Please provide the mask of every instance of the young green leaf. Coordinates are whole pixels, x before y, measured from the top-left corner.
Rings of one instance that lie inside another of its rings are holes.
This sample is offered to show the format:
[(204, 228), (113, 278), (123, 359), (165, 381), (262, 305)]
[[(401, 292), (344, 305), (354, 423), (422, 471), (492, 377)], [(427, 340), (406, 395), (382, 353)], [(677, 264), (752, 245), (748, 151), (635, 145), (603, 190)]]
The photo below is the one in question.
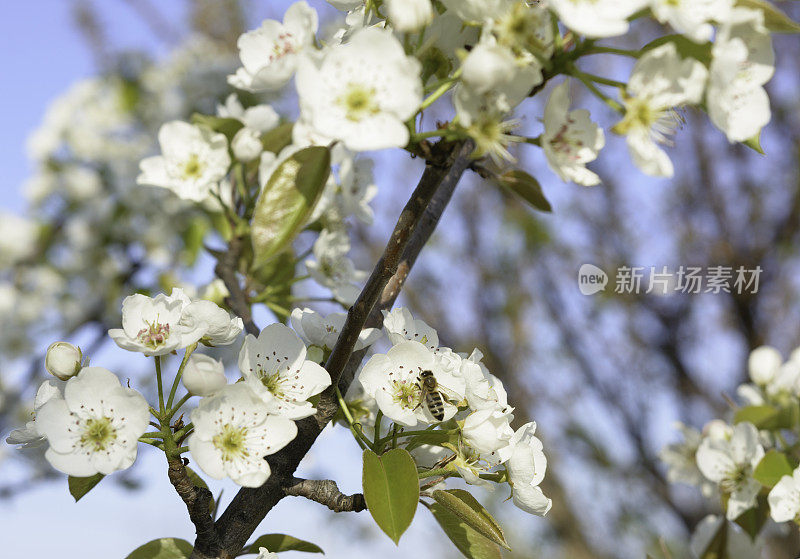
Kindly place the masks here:
[(476, 531), (446, 507), (438, 503), (433, 503), (429, 508), (437, 522), (459, 551), (466, 557), (470, 559), (502, 559), (500, 547)]
[(670, 42), (674, 44), (679, 55), (683, 58), (693, 58), (701, 62), (706, 66), (710, 65), (712, 56), (711, 53), (712, 44), (709, 42), (698, 44), (684, 36), (679, 34), (672, 34), (660, 37), (643, 46), (641, 50), (642, 54), (650, 50)]
[(754, 479), (763, 485), (770, 488), (774, 487), (784, 475), (792, 475), (793, 469), (785, 454), (773, 449), (768, 451), (754, 469), (753, 475)]
[(792, 20), (777, 8), (770, 3), (764, 0), (737, 0), (735, 6), (759, 10), (763, 12), (765, 25), (772, 33), (800, 33), (800, 24)]
[(225, 118), (201, 114), (195, 112), (191, 117), (191, 124), (208, 128), (215, 132), (224, 134), (228, 140), (230, 142), (239, 130), (241, 130), (244, 126), (242, 122), (233, 118)]
[(254, 257), (254, 269), (259, 267), (284, 250), (300, 231), (311, 213), (321, 194), (330, 173), (330, 153), (326, 147), (313, 146), (298, 151), (279, 165), (265, 185), (257, 201), (252, 222), (251, 235)]
[(128, 555), (125, 559), (184, 559), (189, 558), (193, 550), (192, 544), (184, 540), (175, 538), (161, 538), (149, 542), (141, 546)]
[(416, 511), (419, 498), (419, 480), (414, 460), (405, 449), (393, 449), (380, 456), (367, 449), (363, 455), (363, 491), (368, 510), (379, 527), (397, 544), (401, 536), (411, 524)]
[(772, 421), (778, 416), (779, 410), (771, 406), (765, 405), (754, 405), (744, 407), (737, 410), (734, 415), (734, 423), (737, 424), (741, 422), (749, 422), (760, 428)]
[(259, 547), (263, 547), (274, 553), (289, 551), (295, 551), (324, 554), (323, 550), (315, 544), (284, 534), (267, 534), (261, 536), (243, 550), (242, 554), (259, 554)]
[(453, 489), (449, 490), (435, 490), (432, 495), (434, 500), (440, 505), (446, 508), (473, 529), (483, 536), (505, 548), (510, 550), (502, 529), (488, 511), (467, 491), (460, 489)]
[(520, 197), (534, 208), (543, 212), (552, 212), (552, 206), (544, 195), (538, 180), (519, 168), (494, 177), (494, 181), (501, 186), (509, 190)]
[(100, 482), (104, 478), (103, 474), (98, 473), (93, 476), (85, 477), (80, 477), (68, 476), (68, 482), (69, 492), (77, 502)]
[(277, 155), (280, 151), (292, 143), (292, 134), (294, 123), (288, 122), (278, 126), (275, 128), (264, 133), (261, 138), (262, 146), (265, 151), (271, 151)]

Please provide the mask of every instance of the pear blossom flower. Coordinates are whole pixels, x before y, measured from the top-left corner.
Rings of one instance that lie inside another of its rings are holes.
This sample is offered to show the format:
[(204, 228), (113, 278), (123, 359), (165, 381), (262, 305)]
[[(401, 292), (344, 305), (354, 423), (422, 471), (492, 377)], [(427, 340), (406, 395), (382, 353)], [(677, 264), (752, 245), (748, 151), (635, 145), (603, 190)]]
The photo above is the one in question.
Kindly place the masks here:
[(712, 51), (712, 59), (710, 67), (710, 81), (706, 96), (709, 115), (712, 123), (725, 133), (730, 142), (743, 141), (755, 136), (771, 119), (769, 99), (763, 86), (774, 74), (774, 55), (770, 34), (764, 23), (763, 11), (743, 8), (734, 8), (720, 26)]
[(744, 512), (755, 505), (757, 495), (761, 486), (753, 477), (754, 468), (765, 454), (764, 449), (760, 443), (757, 429), (752, 423), (742, 422), (735, 426), (729, 438), (704, 438), (697, 451), (697, 464), (703, 475), (711, 481), (717, 483), (725, 494), (729, 495), (726, 516), (729, 520), (734, 520)]
[(188, 346), (198, 341), (205, 333), (207, 326), (205, 322), (186, 325), (181, 323), (184, 308), (192, 302), (180, 288), (174, 288), (170, 296), (159, 294), (154, 298), (139, 294), (128, 296), (123, 300), (122, 311), (122, 329), (110, 329), (108, 335), (123, 349), (140, 352), (148, 356), (163, 355)]
[(224, 373), (224, 366), (222, 362), (212, 358), (207, 355), (194, 353), (190, 357), (185, 366), (181, 379), (182, 383), (189, 393), (204, 397), (209, 396), (217, 392), (227, 385), (227, 379)]
[(279, 559), (277, 553), (271, 552), (265, 547), (259, 547), (259, 553), (256, 559)]
[(460, 375), (465, 381), (465, 396), (470, 409), (477, 410), (491, 409), (503, 412), (510, 411), (507, 401), (507, 393), (501, 380), (489, 372), (485, 365), (481, 363), (482, 353), (476, 349), (469, 357), (460, 361)]
[(386, 354), (374, 354), (366, 363), (359, 374), (358, 379), (366, 394), (374, 398), (383, 414), (397, 423), (410, 427), (415, 426), (419, 423), (430, 424), (439, 422), (431, 414), (422, 396), (422, 389), (419, 378), (421, 372), (427, 370), (432, 371), (437, 382), (437, 389), (443, 397), (444, 411), (444, 422), (454, 416), (458, 408), (448, 400), (459, 400), (463, 398), (463, 379), (457, 378), (440, 367), (433, 352), (417, 341), (403, 341), (392, 347)]
[(373, 170), (374, 163), (371, 159), (350, 157), (344, 159), (339, 165), (339, 182), (334, 200), (334, 204), (343, 218), (351, 215), (366, 225), (372, 224), (374, 217), (374, 212), (369, 203), (377, 194), (378, 188), (374, 181)]
[(483, 23), (487, 20), (492, 18), (502, 11), (506, 7), (511, 4), (513, 0), (442, 0), (442, 2), (448, 10), (453, 12), (465, 22), (478, 23)]
[(550, 0), (549, 5), (563, 23), (577, 33), (592, 38), (611, 37), (625, 34), (629, 28), (628, 17), (632, 15), (646, 4), (648, 0)]
[(417, 341), (434, 352), (439, 346), (439, 341), (437, 331), (420, 319), (415, 319), (409, 310), (405, 306), (388, 311), (383, 310), (384, 320), (383, 325), (389, 339), (394, 346), (408, 340)]
[(243, 321), (239, 316), (231, 318), (227, 311), (210, 301), (200, 300), (186, 305), (182, 312), (179, 324), (191, 331), (203, 331), (202, 336), (199, 341), (207, 346), (218, 346), (229, 345), (235, 341), (244, 329)]
[[(291, 325), (306, 345), (311, 345), (330, 350), (334, 348), (347, 318), (347, 313), (334, 313), (323, 315), (308, 308), (301, 309), (297, 308), (291, 312)], [(371, 346), (383, 335), (378, 328), (366, 328), (361, 331), (354, 347), (355, 351)]]
[(239, 356), (238, 364), (246, 385), (266, 404), (265, 409), (270, 413), (294, 420), (301, 419), (312, 415), (317, 411), (307, 399), (320, 393), (331, 384), (331, 378), (327, 371), (317, 363), (306, 359), (307, 348), (295, 332), (283, 324), (275, 323), (264, 328), (258, 336), (248, 335), (243, 343)]
[(422, 29), (432, 21), (434, 14), (433, 8), (431, 0), (387, 0), (387, 7), (388, 18), (393, 28), (400, 32), (407, 33), (416, 32)]
[(280, 122), (280, 117), (276, 111), (268, 104), (260, 104), (245, 109), (235, 94), (230, 94), (226, 99), (224, 104), (217, 104), (217, 115), (224, 118), (233, 118), (241, 121), (246, 128), (262, 133), (269, 131), (277, 127)]
[(357, 270), (352, 260), (346, 256), (350, 249), (350, 243), (346, 233), (342, 229), (336, 229), (326, 229), (322, 231), (312, 247), (314, 260), (306, 260), (305, 265), (309, 273), (315, 281), (321, 285), (330, 288), (335, 298), (347, 305), (353, 305), (360, 291), (356, 284), (366, 279), (366, 272)]
[(682, 59), (674, 44), (670, 42), (646, 52), (635, 64), (628, 85), (630, 96), (625, 98), (625, 118), (614, 126), (614, 131), (625, 135), (631, 157), (636, 165), (647, 175), (671, 177), (675, 171), (669, 156), (657, 145), (669, 143), (669, 137), (681, 122), (674, 108), (686, 104), (697, 103), (701, 100), (708, 72), (701, 62), (690, 58)]
[(280, 450), (297, 436), (297, 428), (293, 420), (271, 414), (247, 384), (241, 383), (227, 386), (213, 396), (201, 400), (197, 408), (190, 413), (194, 429), (187, 442), (191, 455), (204, 472), (216, 480), (228, 476), (237, 484), (246, 487), (259, 487), (269, 478), (271, 471), (268, 462), (263, 458)]
[(768, 495), (768, 501), (770, 509), (770, 515), (775, 522), (797, 521), (800, 517), (800, 468), (796, 468), (791, 475), (784, 475), (771, 490)]
[(180, 198), (201, 203), (211, 198), (211, 194), (225, 176), (231, 163), (226, 136), (180, 121), (172, 121), (164, 124), (159, 131), (158, 140), (163, 154), (146, 158), (139, 163), (141, 172), (137, 178), (137, 184), (166, 188), (173, 191)]
[(545, 475), (547, 462), (542, 443), (535, 435), (536, 423), (530, 422), (517, 429), (512, 439), (513, 452), (505, 465), (512, 488), (512, 496), (514, 504), (523, 510), (532, 514), (543, 516), (549, 511), (552, 505), (552, 500), (546, 497), (539, 486)]
[(462, 437), (465, 443), (480, 453), (481, 457), (493, 462), (501, 463), (507, 461), (511, 456), (514, 450), (514, 431), (510, 424), (514, 416), (510, 413), (510, 409), (506, 411), (494, 408), (475, 411), (466, 417), (462, 430)]
[(599, 152), (605, 144), (603, 129), (591, 121), (589, 111), (584, 109), (569, 110), (569, 83), (565, 81), (554, 89), (547, 102), (544, 115), (544, 131), (541, 138), (541, 144), (550, 167), (563, 181), (572, 181), (583, 186), (591, 186), (600, 183), (599, 176), (585, 168), (585, 164), (596, 159)]
[(237, 42), (240, 57), (243, 67), (228, 77), (228, 83), (234, 87), (248, 91), (275, 90), (284, 86), (291, 78), (295, 71), (303, 53), (313, 49), (314, 38), (318, 27), (318, 17), (316, 11), (304, 1), (293, 3), (287, 10), (282, 23), (275, 20), (264, 20), (259, 28), (241, 35)]
[(239, 161), (247, 163), (256, 159), (261, 155), (263, 148), (259, 132), (250, 128), (244, 127), (238, 131), (231, 141), (231, 148), (235, 158)]
[(148, 402), (136, 391), (122, 386), (116, 375), (102, 367), (87, 367), (67, 382), (64, 392), (64, 398), (54, 397), (47, 401), (38, 411), (36, 417), (36, 427), (39, 433), (46, 437), (49, 445), (45, 457), (53, 467), (69, 475), (83, 477), (100, 473), (105, 475), (131, 466), (137, 457), (138, 438), (148, 429), (150, 415)]
[(45, 367), (48, 372), (60, 380), (65, 381), (75, 375), (80, 371), (83, 357), (80, 348), (68, 342), (55, 342), (47, 348), (45, 360)]
[(25, 427), (11, 431), (6, 440), (7, 444), (21, 445), (21, 448), (30, 448), (37, 447), (43, 444), (46, 439), (39, 431), (36, 424), (36, 416), (41, 407), (51, 399), (62, 399), (63, 397), (58, 387), (51, 381), (45, 381), (40, 386), (34, 398), (33, 411), (33, 418), (26, 423)]
[(674, 30), (695, 42), (702, 43), (709, 41), (713, 34), (712, 20), (721, 21), (725, 20), (733, 6), (732, 0), (650, 0), (650, 7), (655, 18), (662, 23), (668, 23)]
[(662, 448), (659, 454), (659, 459), (667, 465), (667, 480), (671, 483), (683, 483), (695, 486), (700, 486), (702, 494), (709, 497), (713, 492), (714, 487), (703, 475), (698, 467), (696, 456), (698, 448), (703, 439), (703, 434), (699, 431), (680, 422), (676, 422), (675, 426), (683, 436), (682, 441), (669, 444)]
[(376, 28), (365, 28), (355, 32), (347, 43), (328, 47), (319, 62), (307, 57), (299, 63), (296, 81), (301, 110), (301, 120), (305, 120), (320, 134), (343, 142), (346, 147), (354, 151), (364, 151), (406, 146), (410, 134), (404, 122), (415, 114), (422, 101), (421, 65), (415, 58), (407, 56), (401, 44), (389, 31)]
[(508, 48), (498, 44), (493, 40), (482, 40), (469, 53), (462, 63), (462, 81), (469, 87), (479, 94), (483, 94), (514, 79), (517, 69), (516, 61), (513, 52)]
[(0, 268), (4, 268), (32, 255), (35, 249), (38, 236), (38, 226), (33, 220), (5, 211), (0, 211)]
[(752, 351), (748, 358), (748, 372), (751, 379), (755, 384), (763, 386), (768, 384), (775, 379), (781, 366), (783, 363), (783, 359), (780, 353), (776, 348), (769, 346), (760, 346)]

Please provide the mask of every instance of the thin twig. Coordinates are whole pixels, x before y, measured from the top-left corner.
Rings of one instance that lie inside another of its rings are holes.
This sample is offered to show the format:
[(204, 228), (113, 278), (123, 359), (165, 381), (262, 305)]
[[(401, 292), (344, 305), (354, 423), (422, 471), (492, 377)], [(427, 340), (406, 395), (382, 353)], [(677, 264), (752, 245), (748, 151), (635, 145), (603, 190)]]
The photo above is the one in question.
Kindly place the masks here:
[(291, 484), (284, 489), (284, 493), (288, 496), (301, 496), (324, 505), (335, 512), (360, 512), (366, 509), (366, 503), (363, 494), (359, 493), (348, 495), (341, 493), (335, 481), (331, 480), (310, 480), (294, 478)]

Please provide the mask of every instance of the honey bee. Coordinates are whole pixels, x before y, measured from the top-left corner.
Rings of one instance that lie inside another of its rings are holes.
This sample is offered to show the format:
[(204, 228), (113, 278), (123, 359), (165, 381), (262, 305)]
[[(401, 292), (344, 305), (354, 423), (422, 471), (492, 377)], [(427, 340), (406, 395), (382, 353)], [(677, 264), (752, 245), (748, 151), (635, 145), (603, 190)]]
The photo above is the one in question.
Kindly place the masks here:
[(443, 421), (445, 414), (444, 405), (445, 401), (442, 395), (438, 389), (436, 378), (431, 370), (424, 370), (420, 372), (419, 379), (420, 394), (418, 408), (424, 402), (433, 417), (438, 421)]

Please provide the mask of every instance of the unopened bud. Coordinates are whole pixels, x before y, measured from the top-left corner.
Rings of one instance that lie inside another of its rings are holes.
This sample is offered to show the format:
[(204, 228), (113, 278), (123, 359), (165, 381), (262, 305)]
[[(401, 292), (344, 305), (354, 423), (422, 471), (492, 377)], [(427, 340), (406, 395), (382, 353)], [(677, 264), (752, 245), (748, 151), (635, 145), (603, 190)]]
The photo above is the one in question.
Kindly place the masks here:
[(79, 347), (67, 342), (55, 342), (48, 347), (45, 362), (45, 367), (48, 372), (59, 379), (65, 381), (77, 374), (81, 369), (82, 357), (82, 353)]
[(202, 354), (193, 354), (189, 359), (185, 367), (182, 377), (182, 381), (185, 387), (191, 394), (201, 396), (209, 396), (224, 387), (227, 383), (222, 362)]

